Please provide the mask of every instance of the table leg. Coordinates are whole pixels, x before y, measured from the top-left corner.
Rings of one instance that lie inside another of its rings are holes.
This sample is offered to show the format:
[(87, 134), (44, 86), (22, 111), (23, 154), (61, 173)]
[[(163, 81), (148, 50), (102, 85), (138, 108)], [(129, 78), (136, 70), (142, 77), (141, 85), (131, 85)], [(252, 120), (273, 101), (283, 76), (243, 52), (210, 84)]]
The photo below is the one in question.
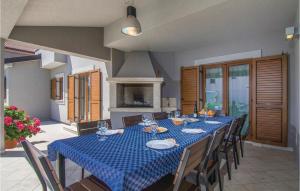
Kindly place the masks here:
[(61, 184), (64, 189), (65, 187), (65, 158), (62, 154), (58, 153), (57, 162), (57, 170), (59, 179)]

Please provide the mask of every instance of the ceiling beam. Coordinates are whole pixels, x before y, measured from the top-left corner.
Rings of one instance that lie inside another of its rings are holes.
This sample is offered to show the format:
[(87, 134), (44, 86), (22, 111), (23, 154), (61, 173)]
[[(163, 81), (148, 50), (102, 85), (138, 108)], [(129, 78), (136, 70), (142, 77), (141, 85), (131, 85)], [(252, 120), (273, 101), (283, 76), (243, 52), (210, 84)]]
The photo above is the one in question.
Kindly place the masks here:
[(9, 37), (9, 39), (23, 42), (32, 44), (43, 47), (47, 47), (53, 49), (64, 51), (95, 58), (107, 61), (111, 60), (110, 55), (110, 48), (104, 47), (104, 41), (103, 36), (104, 31), (103, 27), (72, 27), (50, 26), (17, 26), (13, 28), (13, 29)]

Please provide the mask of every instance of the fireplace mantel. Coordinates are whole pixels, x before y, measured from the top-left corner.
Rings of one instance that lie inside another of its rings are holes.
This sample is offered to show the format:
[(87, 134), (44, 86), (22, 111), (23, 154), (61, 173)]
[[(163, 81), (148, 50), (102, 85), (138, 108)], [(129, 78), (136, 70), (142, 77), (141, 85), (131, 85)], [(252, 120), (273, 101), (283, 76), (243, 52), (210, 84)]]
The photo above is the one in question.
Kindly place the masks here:
[(113, 78), (108, 78), (108, 81), (111, 83), (161, 83), (165, 80), (162, 78), (158, 78), (142, 77), (144, 78), (140, 77), (115, 77)]

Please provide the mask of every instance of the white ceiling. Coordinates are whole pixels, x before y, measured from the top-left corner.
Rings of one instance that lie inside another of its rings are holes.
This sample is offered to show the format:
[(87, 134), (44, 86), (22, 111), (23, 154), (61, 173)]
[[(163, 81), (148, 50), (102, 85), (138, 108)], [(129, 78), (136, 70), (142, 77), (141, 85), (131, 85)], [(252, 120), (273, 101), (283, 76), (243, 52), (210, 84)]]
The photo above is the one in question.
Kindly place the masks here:
[(142, 26), (143, 34), (135, 38), (123, 36), (120, 32), (120, 23), (125, 14), (125, 0), (39, 0), (29, 0), (23, 14), (16, 25), (41, 26), (105, 26), (105, 46), (120, 49), (126, 51), (140, 50), (163, 51), (174, 51), (190, 49), (213, 44), (245, 38), (254, 38), (260, 35), (266, 35), (280, 32), (284, 35), (284, 28), (293, 24), (295, 19), (298, 0), (188, 0), (135, 0), (135, 5), (137, 8), (137, 14)]
[(23, 26), (81, 26), (102, 27), (120, 18), (125, 15), (125, 0), (28, 0), (27, 4), (22, 15), (16, 25)]

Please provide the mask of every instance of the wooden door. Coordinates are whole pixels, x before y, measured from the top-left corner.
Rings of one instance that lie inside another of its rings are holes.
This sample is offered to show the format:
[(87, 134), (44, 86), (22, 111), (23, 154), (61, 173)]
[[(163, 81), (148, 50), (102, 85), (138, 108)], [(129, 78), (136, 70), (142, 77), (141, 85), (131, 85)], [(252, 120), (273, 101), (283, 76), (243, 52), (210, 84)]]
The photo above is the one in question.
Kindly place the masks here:
[(283, 56), (277, 56), (269, 57), (265, 58), (255, 59), (253, 65), (253, 71), (252, 84), (253, 88), (252, 95), (252, 99), (253, 135), (253, 140), (264, 143), (282, 146), (287, 146), (287, 85), (287, 56), (285, 55)]
[(68, 120), (72, 122), (76, 121), (75, 120), (75, 76), (70, 76), (72, 75), (68, 76)]
[(90, 120), (93, 121), (100, 120), (101, 116), (101, 77), (101, 72), (99, 71), (94, 71), (90, 73), (90, 92)]
[(199, 109), (199, 67), (182, 67), (181, 70), (181, 109), (183, 114), (192, 114), (194, 111), (194, 105), (196, 101)]

